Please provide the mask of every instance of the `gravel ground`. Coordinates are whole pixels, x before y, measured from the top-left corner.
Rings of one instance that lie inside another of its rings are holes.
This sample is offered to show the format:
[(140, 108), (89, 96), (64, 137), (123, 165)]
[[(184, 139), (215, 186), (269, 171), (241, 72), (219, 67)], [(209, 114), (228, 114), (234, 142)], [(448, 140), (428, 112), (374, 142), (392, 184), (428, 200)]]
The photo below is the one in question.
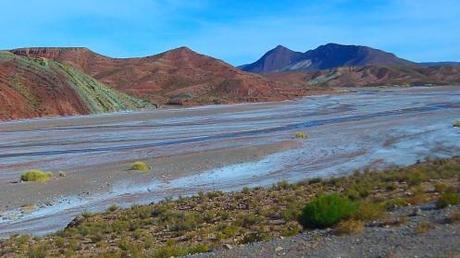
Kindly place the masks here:
[[(452, 207), (442, 210), (434, 209), (434, 204), (417, 207), (408, 207), (396, 210), (390, 214), (390, 220), (403, 216), (407, 218), (406, 222), (398, 226), (383, 226), (377, 223), (369, 223), (362, 234), (337, 236), (330, 229), (309, 231), (290, 238), (274, 240), (266, 242), (256, 243), (244, 246), (230, 247), (226, 250), (218, 250), (212, 253), (200, 254), (192, 257), (278, 257), (282, 256), (289, 257), (460, 257), (460, 224), (450, 223), (447, 219), (452, 212), (460, 210), (460, 206)], [(417, 233), (417, 225), (428, 221), (433, 228), (425, 233)]]

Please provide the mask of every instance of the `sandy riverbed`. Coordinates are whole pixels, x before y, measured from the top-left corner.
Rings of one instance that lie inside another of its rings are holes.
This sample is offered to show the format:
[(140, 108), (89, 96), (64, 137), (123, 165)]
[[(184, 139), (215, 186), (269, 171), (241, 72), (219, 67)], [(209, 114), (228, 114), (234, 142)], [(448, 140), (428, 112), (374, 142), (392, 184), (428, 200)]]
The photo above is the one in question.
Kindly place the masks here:
[[(53, 231), (65, 225), (75, 215), (85, 210), (101, 210), (114, 203), (125, 206), (159, 200), (165, 197), (191, 194), (201, 190), (232, 190), (245, 186), (266, 185), (284, 179), (295, 181), (310, 177), (338, 175), (368, 166), (375, 167), (410, 164), (429, 156), (446, 157), (460, 155), (460, 129), (452, 127), (452, 123), (460, 118), (460, 87), (425, 87), (404, 89), (366, 89), (346, 94), (308, 97), (300, 100), (277, 103), (245, 104), (113, 114), (82, 117), (37, 119), (4, 123), (0, 123), (0, 235), (22, 232), (41, 234)], [(46, 184), (16, 183), (22, 171), (32, 168), (65, 172), (66, 176), (57, 178)], [(132, 160), (147, 160), (154, 169), (146, 175), (127, 170)], [(293, 139), (295, 131), (306, 131), (311, 137), (307, 140)]]

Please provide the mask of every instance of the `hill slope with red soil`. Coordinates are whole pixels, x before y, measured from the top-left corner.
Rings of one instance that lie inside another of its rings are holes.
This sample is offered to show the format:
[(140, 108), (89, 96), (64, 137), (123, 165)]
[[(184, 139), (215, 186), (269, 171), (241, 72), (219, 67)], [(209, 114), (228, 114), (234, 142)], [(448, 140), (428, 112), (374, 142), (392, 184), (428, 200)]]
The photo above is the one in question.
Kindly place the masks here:
[(378, 86), (402, 86), (425, 85), (447, 85), (452, 84), (456, 85), (460, 84), (460, 66), (439, 66), (435, 67), (403, 66), (383, 66), (371, 65), (373, 66), (355, 67), (344, 67), (335, 69), (307, 72), (286, 72), (272, 73), (265, 75), (268, 79), (293, 86), (306, 88), (329, 87), (355, 87)]
[(139, 58), (112, 58), (100, 55), (85, 48), (32, 48), (11, 50), (13, 53), (24, 56), (48, 58), (65, 64), (69, 64), (92, 76), (103, 83), (128, 94), (148, 100), (154, 103), (163, 104), (167, 103), (171, 104), (194, 105), (202, 104), (270, 101), (284, 100), (303, 94), (301, 89), (287, 87), (280, 89), (278, 85), (259, 75), (244, 72), (220, 60), (207, 56), (199, 54), (183, 46), (157, 55)]
[(75, 68), (42, 58), (31, 58), (20, 56), (7, 52), (0, 52), (0, 120), (5, 120), (45, 116), (86, 114), (127, 110), (148, 107), (152, 107), (149, 103), (113, 90), (87, 75), (80, 72)]

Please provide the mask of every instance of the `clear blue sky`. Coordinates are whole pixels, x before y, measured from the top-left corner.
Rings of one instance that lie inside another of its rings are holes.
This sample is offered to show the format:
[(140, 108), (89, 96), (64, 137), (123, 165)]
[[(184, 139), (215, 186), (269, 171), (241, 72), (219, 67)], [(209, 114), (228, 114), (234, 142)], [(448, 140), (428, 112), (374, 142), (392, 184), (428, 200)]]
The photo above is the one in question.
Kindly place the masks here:
[(85, 46), (103, 54), (116, 57), (125, 57), (150, 55), (181, 46), (187, 46), (199, 52), (216, 57), (235, 65), (254, 61), (265, 52), (279, 44), (284, 45), (294, 50), (304, 51), (328, 42), (367, 45), (393, 52), (402, 57), (416, 61), (460, 61), (460, 0), (376, 0), (372, 1), (330, 0), (275, 1), (251, 0), (90, 0), (67, 1), (63, 0), (1, 0), (0, 22), (2, 29), (0, 36), (0, 49), (34, 46)]

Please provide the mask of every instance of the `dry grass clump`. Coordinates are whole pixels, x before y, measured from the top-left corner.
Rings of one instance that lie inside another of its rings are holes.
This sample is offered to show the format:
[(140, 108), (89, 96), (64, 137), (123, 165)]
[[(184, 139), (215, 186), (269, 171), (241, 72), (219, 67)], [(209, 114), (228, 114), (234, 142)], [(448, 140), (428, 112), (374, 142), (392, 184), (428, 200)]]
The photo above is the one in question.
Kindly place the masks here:
[(424, 221), (422, 222), (421, 223), (417, 225), (416, 229), (415, 229), (417, 234), (422, 234), (427, 232), (433, 229), (434, 228), (433, 224), (429, 223), (431, 222)]
[(52, 172), (45, 172), (41, 170), (35, 169), (31, 169), (33, 170), (30, 170), (21, 175), (21, 181), (30, 182), (38, 182), (43, 183), (48, 181), (52, 178), (53, 174)]
[(453, 212), (452, 215), (451, 213), (448, 219), (449, 223), (460, 223), (460, 211), (455, 211), (457, 212)]
[(437, 208), (441, 208), (439, 209), (445, 208), (451, 205), (455, 205), (460, 204), (460, 194), (456, 192), (455, 191), (454, 189), (450, 188), (448, 188), (445, 192), (441, 194), (441, 195), (438, 199), (436, 204)]
[(354, 217), (360, 220), (365, 221), (371, 221), (379, 219), (383, 217), (385, 212), (384, 206), (380, 203), (376, 203), (368, 201), (364, 201), (360, 203), (358, 211), (355, 215)]
[(453, 123), (453, 127), (455, 127), (459, 128), (460, 126), (460, 120), (458, 121), (457, 121)]
[(146, 172), (152, 169), (151, 168), (147, 163), (140, 161), (136, 161), (131, 164), (130, 170), (140, 171), (142, 172)]
[(308, 134), (304, 132), (296, 132), (295, 134), (295, 138), (300, 139), (306, 139), (308, 138)]
[(341, 235), (345, 235), (358, 234), (363, 232), (364, 228), (364, 224), (362, 221), (353, 219), (349, 219), (341, 222), (336, 226), (334, 230), (335, 234)]

